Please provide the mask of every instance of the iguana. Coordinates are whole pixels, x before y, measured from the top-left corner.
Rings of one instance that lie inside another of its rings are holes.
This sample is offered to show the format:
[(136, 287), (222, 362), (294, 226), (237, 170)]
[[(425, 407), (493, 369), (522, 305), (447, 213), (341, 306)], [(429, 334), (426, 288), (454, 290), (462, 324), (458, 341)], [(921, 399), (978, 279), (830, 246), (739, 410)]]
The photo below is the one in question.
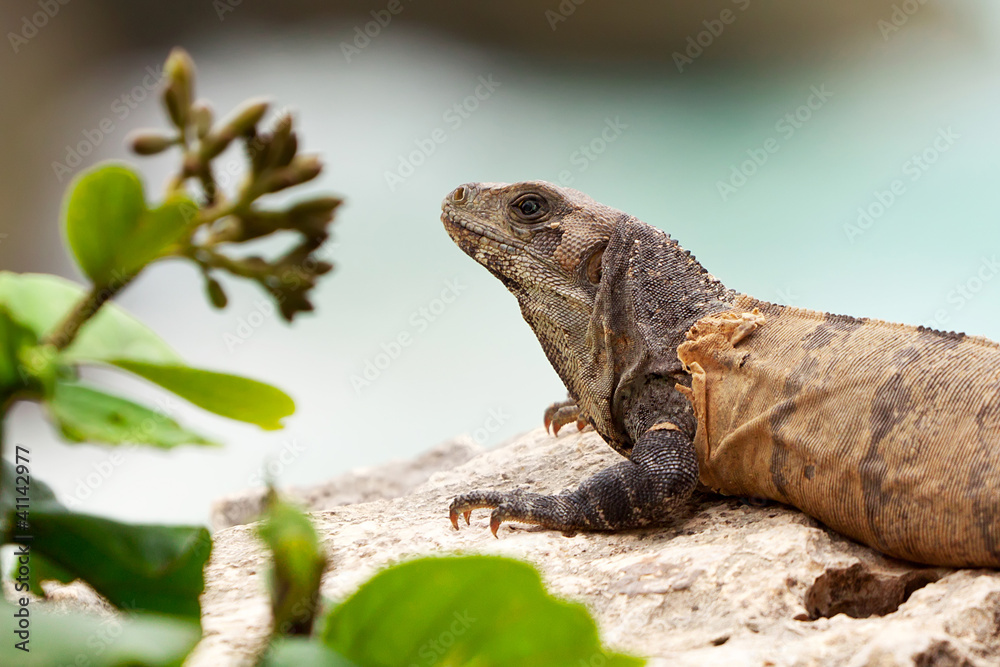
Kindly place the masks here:
[(507, 520), (562, 530), (620, 530), (668, 523), (700, 483), (722, 494), (771, 499), (792, 505), (834, 529), (888, 555), (935, 565), (1000, 567), (1000, 346), (984, 338), (777, 305), (727, 289), (666, 233), (571, 189), (535, 181), (514, 184), (471, 183), (458, 187), (443, 201), (441, 221), (456, 244), (500, 279), (517, 298), (523, 315), (567, 388), (572, 401), (552, 407), (545, 416), (557, 426), (575, 419), (590, 425), (625, 459), (557, 496), (518, 491), (474, 491), (456, 497), (449, 508), (453, 526), (477, 508), (490, 508), (493, 534)]

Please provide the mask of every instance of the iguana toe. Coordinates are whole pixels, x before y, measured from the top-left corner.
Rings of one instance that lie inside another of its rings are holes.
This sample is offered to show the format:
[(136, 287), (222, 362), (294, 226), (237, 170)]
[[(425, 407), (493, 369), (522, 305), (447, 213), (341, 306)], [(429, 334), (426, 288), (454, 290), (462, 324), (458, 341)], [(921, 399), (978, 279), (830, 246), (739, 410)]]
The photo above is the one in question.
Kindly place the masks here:
[(449, 509), (449, 517), (454, 529), (459, 530), (458, 519), (460, 514), (464, 517), (467, 525), (469, 525), (471, 514), (474, 509), (484, 508), (493, 509), (503, 503), (506, 494), (498, 492), (482, 492), (476, 491), (457, 496), (452, 502)]
[(450, 520), (455, 530), (459, 530), (458, 519), (460, 513), (464, 516), (467, 525), (471, 524), (470, 523), (471, 510), (463, 512), (459, 512), (452, 509), (450, 512)]
[(587, 424), (586, 419), (582, 416), (579, 408), (575, 401), (569, 400), (554, 403), (547, 408), (544, 414), (544, 423), (547, 431), (551, 425), (553, 435), (558, 435), (561, 428), (567, 424), (575, 422), (580, 430)]
[(575, 407), (575, 401), (569, 399), (563, 401), (555, 402), (548, 406), (545, 411), (543, 417), (544, 425), (547, 431), (549, 430), (555, 416), (562, 408), (571, 407)]

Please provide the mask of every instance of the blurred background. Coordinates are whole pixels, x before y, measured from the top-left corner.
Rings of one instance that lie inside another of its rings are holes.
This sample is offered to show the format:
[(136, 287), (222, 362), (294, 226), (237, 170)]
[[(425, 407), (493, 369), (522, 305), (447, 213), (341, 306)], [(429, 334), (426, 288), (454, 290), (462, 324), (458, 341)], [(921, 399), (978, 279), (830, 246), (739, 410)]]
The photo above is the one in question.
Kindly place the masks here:
[[(62, 195), (73, 174), (104, 159), (131, 159), (122, 143), (129, 130), (164, 126), (154, 84), (171, 46), (185, 46), (199, 67), (198, 90), (222, 114), (247, 97), (264, 95), (296, 114), (305, 151), (320, 153), (329, 167), (310, 188), (345, 196), (327, 255), (337, 266), (314, 293), (318, 311), (287, 326), (260, 304), (267, 300), (253, 286), (229, 281), (227, 310), (211, 310), (194, 267), (163, 263), (146, 272), (119, 300), (195, 365), (256, 377), (286, 389), (299, 405), (284, 431), (267, 433), (171, 403), (178, 420), (226, 442), (224, 449), (182, 448), (168, 453), (60, 444), (35, 408), (21, 406), (13, 416), (8, 439), (33, 451), (33, 473), (81, 510), (130, 520), (205, 522), (212, 499), (261, 483), (268, 467), (282, 485), (320, 482), (349, 469), (409, 457), (463, 432), (487, 447), (540, 424), (544, 406), (566, 394), (513, 300), (500, 283), (452, 245), (437, 219), (442, 196), (463, 182), (544, 179), (572, 186), (668, 231), (728, 286), (772, 301), (1000, 337), (1000, 200), (996, 197), (1000, 140), (1000, 6), (989, 0), (845, 0), (803, 3), (751, 0), (680, 2), (572, 0), (455, 3), (204, 0), (171, 3), (15, 1), (0, 5), (5, 45), (0, 45), (0, 269), (80, 277), (61, 243), (59, 217)], [(150, 193), (160, 193), (176, 155), (139, 161)], [(154, 404), (165, 395), (148, 386), (105, 372), (99, 379)], [(410, 345), (391, 345), (408, 333)]]

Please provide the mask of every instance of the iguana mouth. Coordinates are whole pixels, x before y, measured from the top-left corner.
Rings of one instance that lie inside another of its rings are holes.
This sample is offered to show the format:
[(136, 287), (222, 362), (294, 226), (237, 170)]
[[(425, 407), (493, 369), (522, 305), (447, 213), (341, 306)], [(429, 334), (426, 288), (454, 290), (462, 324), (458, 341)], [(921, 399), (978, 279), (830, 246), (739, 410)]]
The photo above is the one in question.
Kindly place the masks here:
[(494, 227), (471, 219), (461, 217), (454, 211), (443, 208), (440, 218), (453, 241), (467, 254), (481, 264), (491, 269), (490, 258), (503, 257), (526, 256), (545, 266), (554, 266), (551, 259), (542, 255), (528, 244), (523, 241), (508, 235)]
[[(479, 223), (473, 220), (462, 219), (446, 209), (442, 209), (441, 218), (447, 231), (453, 240), (466, 252), (482, 249), (484, 245), (489, 246), (496, 250), (507, 253), (517, 250), (528, 252), (529, 250), (523, 242), (500, 232), (496, 228)], [(463, 235), (460, 230), (469, 233)]]

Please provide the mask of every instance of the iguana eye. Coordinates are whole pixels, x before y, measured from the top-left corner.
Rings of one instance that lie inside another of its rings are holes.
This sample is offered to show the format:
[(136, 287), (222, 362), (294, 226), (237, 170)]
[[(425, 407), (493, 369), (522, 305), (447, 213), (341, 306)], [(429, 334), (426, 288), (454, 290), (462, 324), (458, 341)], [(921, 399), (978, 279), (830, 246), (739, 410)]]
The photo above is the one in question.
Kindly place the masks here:
[(511, 205), (516, 216), (524, 221), (533, 222), (537, 221), (546, 216), (549, 211), (549, 206), (545, 199), (536, 194), (525, 194), (513, 201)]

